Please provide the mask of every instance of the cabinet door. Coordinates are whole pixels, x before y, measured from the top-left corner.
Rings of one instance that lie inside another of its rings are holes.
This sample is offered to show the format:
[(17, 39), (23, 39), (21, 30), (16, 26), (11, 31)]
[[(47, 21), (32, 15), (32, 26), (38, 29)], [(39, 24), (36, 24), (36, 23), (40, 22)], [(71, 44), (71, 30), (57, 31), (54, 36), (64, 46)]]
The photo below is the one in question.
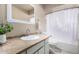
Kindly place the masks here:
[(27, 50), (27, 54), (33, 54), (37, 51), (43, 46), (44, 46), (44, 41), (41, 42), (35, 45)]
[(45, 54), (49, 54), (49, 45), (47, 43), (45, 46)]
[(39, 50), (39, 54), (44, 54), (44, 47), (43, 47)]

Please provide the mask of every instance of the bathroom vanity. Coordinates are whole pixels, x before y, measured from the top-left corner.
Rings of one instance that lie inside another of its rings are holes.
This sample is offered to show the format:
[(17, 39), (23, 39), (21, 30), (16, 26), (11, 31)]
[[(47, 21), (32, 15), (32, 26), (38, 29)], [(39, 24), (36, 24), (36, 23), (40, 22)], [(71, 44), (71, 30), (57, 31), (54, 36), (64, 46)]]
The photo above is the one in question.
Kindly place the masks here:
[(8, 39), (6, 43), (2, 45), (0, 45), (0, 54), (48, 54), (49, 53), (48, 42), (48, 38), (50, 37), (44, 34), (39, 34), (40, 38), (36, 40), (23, 40), (19, 38), (16, 38)]
[(42, 41), (31, 47), (20, 53), (23, 54), (27, 54), (25, 53), (30, 54), (45, 54), (49, 53), (48, 45), (47, 40), (43, 40), (45, 41)]

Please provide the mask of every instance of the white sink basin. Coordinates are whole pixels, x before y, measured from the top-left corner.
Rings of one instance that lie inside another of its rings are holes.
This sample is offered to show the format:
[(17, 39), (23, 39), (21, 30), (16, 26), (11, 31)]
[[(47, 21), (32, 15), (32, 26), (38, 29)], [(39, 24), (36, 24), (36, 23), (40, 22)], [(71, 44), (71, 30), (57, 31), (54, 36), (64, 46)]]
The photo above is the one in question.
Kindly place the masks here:
[(31, 35), (27, 36), (21, 37), (22, 40), (36, 40), (40, 38), (39, 35)]

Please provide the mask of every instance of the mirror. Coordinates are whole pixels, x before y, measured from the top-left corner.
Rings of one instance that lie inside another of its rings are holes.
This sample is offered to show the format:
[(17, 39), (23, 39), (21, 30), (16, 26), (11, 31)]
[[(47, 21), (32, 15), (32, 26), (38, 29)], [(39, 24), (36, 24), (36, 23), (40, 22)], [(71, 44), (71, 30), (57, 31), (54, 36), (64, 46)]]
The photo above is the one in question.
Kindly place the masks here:
[(11, 4), (13, 5), (10, 4), (6, 6), (9, 6), (7, 7), (8, 11), (7, 9), (8, 13), (7, 11), (8, 17), (8, 21), (13, 22), (17, 22), (31, 24), (35, 24), (35, 19), (34, 12), (34, 8), (29, 4)]

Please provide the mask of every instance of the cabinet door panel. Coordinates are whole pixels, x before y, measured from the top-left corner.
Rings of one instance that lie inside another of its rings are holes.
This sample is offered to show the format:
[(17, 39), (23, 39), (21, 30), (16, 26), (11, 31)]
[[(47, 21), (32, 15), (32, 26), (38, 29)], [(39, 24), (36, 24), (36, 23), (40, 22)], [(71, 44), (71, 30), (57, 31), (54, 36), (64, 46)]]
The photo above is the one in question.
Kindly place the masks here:
[(43, 47), (39, 50), (39, 54), (44, 54), (44, 47)]
[(49, 54), (49, 44), (46, 44), (45, 47), (45, 54)]
[(27, 54), (32, 54), (36, 51), (41, 47), (44, 46), (44, 41), (41, 42), (32, 47), (27, 50)]

